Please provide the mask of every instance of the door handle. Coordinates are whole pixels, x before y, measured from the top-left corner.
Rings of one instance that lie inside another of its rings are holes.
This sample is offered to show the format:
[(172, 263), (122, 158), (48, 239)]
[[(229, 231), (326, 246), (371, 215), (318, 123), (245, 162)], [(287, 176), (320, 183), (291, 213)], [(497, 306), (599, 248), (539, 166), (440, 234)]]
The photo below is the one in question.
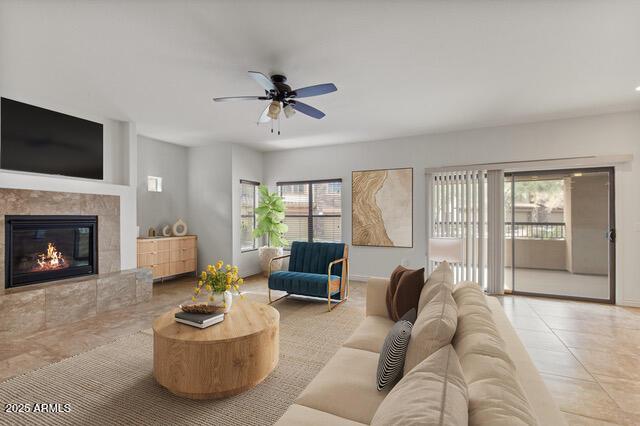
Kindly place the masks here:
[(616, 240), (616, 233), (615, 229), (611, 228), (613, 229), (609, 229), (606, 234), (606, 237), (608, 241), (614, 243)]

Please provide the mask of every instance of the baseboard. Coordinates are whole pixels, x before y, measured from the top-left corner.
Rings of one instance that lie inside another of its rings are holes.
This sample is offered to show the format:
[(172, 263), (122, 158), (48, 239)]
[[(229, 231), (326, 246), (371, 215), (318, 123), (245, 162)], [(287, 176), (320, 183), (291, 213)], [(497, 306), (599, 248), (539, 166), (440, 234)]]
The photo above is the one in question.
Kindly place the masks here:
[(368, 281), (369, 277), (370, 276), (358, 275), (354, 274), (350, 274), (349, 276), (349, 280), (352, 281), (360, 282), (364, 282)]
[(636, 307), (640, 307), (640, 300), (623, 300), (615, 303), (617, 304), (615, 305), (619, 306)]

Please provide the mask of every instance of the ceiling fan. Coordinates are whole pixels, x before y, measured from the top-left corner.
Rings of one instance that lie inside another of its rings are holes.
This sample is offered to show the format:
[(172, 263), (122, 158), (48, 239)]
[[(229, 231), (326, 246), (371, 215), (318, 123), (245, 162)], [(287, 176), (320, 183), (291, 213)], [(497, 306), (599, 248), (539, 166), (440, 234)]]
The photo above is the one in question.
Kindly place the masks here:
[(314, 118), (319, 119), (324, 117), (325, 113), (311, 106), (297, 100), (297, 99), (321, 95), (333, 92), (337, 90), (336, 86), (332, 83), (321, 84), (293, 90), (286, 82), (287, 80), (286, 76), (277, 74), (271, 76), (270, 78), (259, 72), (253, 71), (249, 71), (249, 75), (264, 89), (266, 95), (260, 96), (247, 96), (225, 97), (212, 98), (216, 102), (251, 100), (270, 101), (258, 119), (258, 124), (262, 123), (266, 123), (273, 120), (278, 120), (281, 112), (289, 119), (296, 111)]

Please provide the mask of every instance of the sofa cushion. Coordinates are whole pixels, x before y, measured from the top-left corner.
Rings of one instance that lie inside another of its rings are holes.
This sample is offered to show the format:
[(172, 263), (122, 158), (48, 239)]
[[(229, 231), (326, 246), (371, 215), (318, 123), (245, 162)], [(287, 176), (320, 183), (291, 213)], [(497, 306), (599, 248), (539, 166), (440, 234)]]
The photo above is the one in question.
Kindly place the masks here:
[(393, 320), (379, 316), (367, 316), (342, 346), (365, 350), (377, 353), (381, 351), (385, 339), (394, 324)]
[(417, 309), (419, 297), (424, 284), (424, 268), (420, 268), (422, 269), (405, 271), (400, 278), (395, 292), (393, 296), (391, 319), (397, 321), (405, 314), (412, 309)]
[(413, 326), (405, 360), (404, 373), (407, 374), (410, 370), (432, 354), (444, 346), (449, 345), (456, 331), (457, 321), (457, 307), (455, 302), (448, 287), (442, 286), (440, 292), (431, 300), (427, 304), (418, 315), (416, 322)]
[(281, 418), (274, 424), (277, 426), (324, 426), (328, 425), (343, 426), (361, 426), (364, 424), (356, 422), (322, 411), (296, 404), (292, 404), (287, 410)]
[(374, 315), (386, 318), (390, 318), (388, 312), (386, 304), (386, 294), (389, 282), (388, 278), (370, 277), (369, 278), (366, 285), (366, 301), (365, 312), (366, 316), (370, 316)]
[[(282, 271), (275, 271), (269, 277), (268, 284), (270, 289), (285, 291), (292, 294), (300, 294), (318, 297), (327, 297), (327, 285), (328, 281), (326, 273), (322, 274)], [(331, 292), (332, 296), (338, 294), (340, 290), (340, 277), (335, 275), (331, 275)]]
[(453, 287), (453, 273), (447, 261), (442, 261), (428, 278), (421, 291), (418, 303), (418, 314), (432, 298), (440, 292), (441, 287), (446, 287), (451, 291)]
[(516, 366), (516, 373), (519, 382), (522, 386), (528, 402), (539, 425), (566, 425), (567, 423), (556, 402), (547, 388), (541, 376), (506, 315), (499, 301), (494, 297), (485, 296), (485, 300), (491, 310), (493, 319), (502, 339), (505, 343), (508, 354)]
[(467, 281), (456, 284), (453, 288), (452, 293), (454, 298), (459, 306), (468, 305), (485, 307), (489, 311), (483, 291), (477, 283)]
[(376, 391), (375, 380), (379, 354), (368, 351), (344, 347), (339, 349), (333, 357), (310, 383), (297, 399), (296, 403), (354, 421), (369, 424), (382, 400), (387, 396), (388, 391)]
[[(387, 388), (391, 388), (395, 381), (401, 377), (405, 359), (407, 348), (411, 334), (412, 325), (412, 321), (408, 320), (403, 318), (396, 322), (387, 335), (380, 353), (377, 372), (377, 389), (380, 390)], [(410, 312), (415, 313), (415, 307)]]
[(486, 299), (480, 287), (473, 283), (463, 283), (456, 286), (452, 294), (458, 305), (458, 326), (453, 340), (453, 344), (460, 361), (469, 392), (469, 425), (509, 425), (514, 424), (533, 425), (537, 424), (525, 394), (517, 378), (516, 367), (507, 352), (505, 344), (495, 324), (491, 310), (487, 306)]
[(451, 345), (446, 345), (434, 353), (419, 364), (396, 385), (379, 407), (371, 423), (372, 426), (405, 425), (454, 425), (467, 426), (468, 416), (468, 405), (467, 388), (457, 356)]
[(401, 277), (408, 269), (400, 265), (395, 268), (390, 277), (385, 300), (387, 306), (387, 310), (390, 318), (392, 318), (393, 306), (393, 298), (394, 296)]

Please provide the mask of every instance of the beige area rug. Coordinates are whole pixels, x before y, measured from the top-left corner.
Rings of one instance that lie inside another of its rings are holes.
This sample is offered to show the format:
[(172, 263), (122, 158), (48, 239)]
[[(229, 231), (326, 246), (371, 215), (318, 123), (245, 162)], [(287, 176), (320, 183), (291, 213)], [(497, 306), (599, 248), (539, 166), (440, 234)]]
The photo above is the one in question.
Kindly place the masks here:
[[(363, 309), (346, 303), (328, 313), (324, 304), (309, 303), (292, 299), (275, 303), (281, 313), (280, 334), (280, 359), (278, 367), (265, 381), (246, 393), (231, 398), (214, 401), (194, 401), (174, 396), (156, 383), (152, 376), (152, 336), (149, 331), (142, 331), (87, 352), (0, 383), (0, 401), (4, 410), (0, 415), (1, 425), (128, 425), (149, 424), (172, 425), (268, 425), (276, 422), (298, 395), (315, 376), (362, 320), (364, 315)], [(49, 403), (70, 404), (71, 410), (66, 413), (5, 413), (4, 408), (6, 403)]]

